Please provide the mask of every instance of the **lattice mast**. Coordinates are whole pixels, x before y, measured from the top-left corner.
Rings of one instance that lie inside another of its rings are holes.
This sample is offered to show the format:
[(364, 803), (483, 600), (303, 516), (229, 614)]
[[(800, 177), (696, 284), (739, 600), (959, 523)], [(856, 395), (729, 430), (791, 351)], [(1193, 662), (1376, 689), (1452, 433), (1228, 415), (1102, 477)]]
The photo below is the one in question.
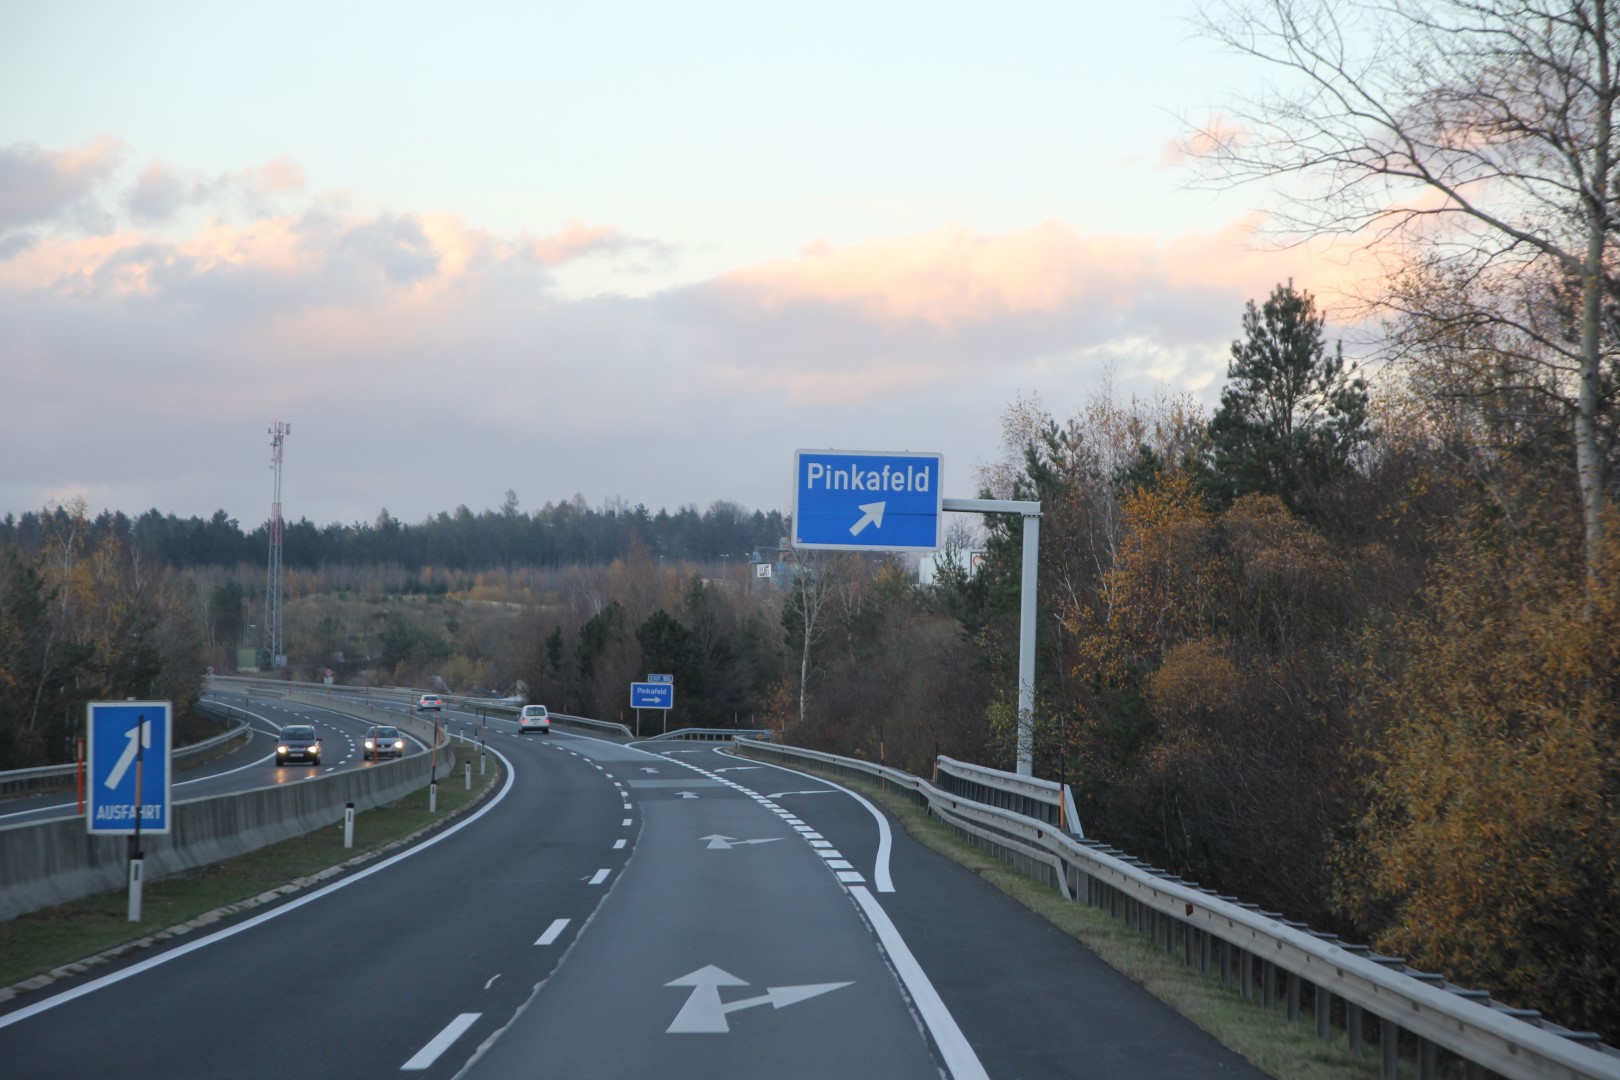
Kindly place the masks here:
[(265, 647), (269, 655), (271, 668), (277, 668), (283, 665), (282, 568), (283, 542), (283, 524), (281, 504), (284, 437), (290, 433), (290, 424), (278, 420), (268, 429), (272, 439), (271, 467), (274, 474), (274, 490), (269, 527), (269, 546), (265, 614)]

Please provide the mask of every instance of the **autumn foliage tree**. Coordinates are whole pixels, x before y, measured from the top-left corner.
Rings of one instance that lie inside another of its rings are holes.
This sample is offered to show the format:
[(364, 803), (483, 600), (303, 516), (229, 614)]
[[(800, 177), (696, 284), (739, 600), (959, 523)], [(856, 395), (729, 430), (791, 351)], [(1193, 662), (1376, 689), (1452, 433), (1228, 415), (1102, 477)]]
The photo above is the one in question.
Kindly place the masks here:
[(43, 549), (33, 556), (10, 545), (0, 550), (0, 691), (7, 705), (0, 712), (0, 769), (55, 763), (72, 759), (72, 735), (81, 731), (86, 702), (131, 697), (174, 700), (177, 724), (188, 722), (202, 668), (199, 626), (186, 588), (168, 568), (145, 559), (123, 537), (108, 533), (92, 538), (83, 503), (74, 503), (50, 515)]
[(1423, 967), (1491, 988), (1518, 1005), (1542, 1009), (1567, 1024), (1620, 1034), (1620, 587), (1620, 546), (1610, 540), (1600, 567), (1604, 588), (1589, 596), (1579, 572), (1574, 529), (1517, 529), (1492, 512), (1475, 517), (1436, 572), (1425, 603), (1370, 641), (1361, 714), (1366, 730), (1383, 733), (1368, 755), (1368, 805), (1351, 839), (1340, 848), (1341, 908), (1374, 934), (1377, 944)]

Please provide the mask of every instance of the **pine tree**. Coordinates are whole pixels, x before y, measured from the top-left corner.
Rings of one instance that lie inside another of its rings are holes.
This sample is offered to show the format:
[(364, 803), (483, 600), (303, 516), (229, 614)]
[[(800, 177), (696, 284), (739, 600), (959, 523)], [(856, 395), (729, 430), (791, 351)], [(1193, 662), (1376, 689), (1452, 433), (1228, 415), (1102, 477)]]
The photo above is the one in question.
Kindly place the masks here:
[(1243, 320), (1244, 338), (1232, 343), (1227, 386), (1209, 429), (1211, 450), (1205, 489), (1222, 506), (1245, 493), (1277, 494), (1297, 513), (1314, 515), (1327, 488), (1349, 472), (1356, 451), (1369, 440), (1366, 382), (1346, 370), (1341, 345), (1329, 352), (1323, 334), (1324, 320), (1310, 293), (1294, 289), (1292, 282), (1277, 286), (1262, 308), (1249, 301)]

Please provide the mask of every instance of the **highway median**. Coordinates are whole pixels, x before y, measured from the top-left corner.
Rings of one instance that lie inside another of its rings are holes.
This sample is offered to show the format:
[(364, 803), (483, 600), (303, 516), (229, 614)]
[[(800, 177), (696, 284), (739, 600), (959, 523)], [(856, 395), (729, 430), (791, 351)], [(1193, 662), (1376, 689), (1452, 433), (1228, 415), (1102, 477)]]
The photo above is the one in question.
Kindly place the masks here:
[(499, 756), (488, 755), (489, 770), (481, 776), (475, 771), (470, 791), (459, 774), (439, 781), (436, 810), (430, 811), (428, 784), (386, 804), (355, 814), (354, 849), (344, 849), (344, 823), (325, 824), (305, 834), (144, 886), (142, 922), (130, 924), (125, 890), (113, 890), (34, 911), (0, 923), (0, 1002), (32, 992), (160, 943), (219, 925), (235, 916), (360, 868), (383, 854), (418, 842), (478, 805), (497, 790), (505, 775)]

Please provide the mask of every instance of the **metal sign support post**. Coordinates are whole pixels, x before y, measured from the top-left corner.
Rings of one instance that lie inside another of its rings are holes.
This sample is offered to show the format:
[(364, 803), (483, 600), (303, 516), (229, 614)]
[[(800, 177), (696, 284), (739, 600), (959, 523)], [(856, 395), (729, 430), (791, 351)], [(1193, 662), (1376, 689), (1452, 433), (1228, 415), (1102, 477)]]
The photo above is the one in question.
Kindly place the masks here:
[(1020, 775), (1032, 775), (1033, 730), (1033, 707), (1035, 680), (1035, 639), (1037, 614), (1036, 597), (1038, 570), (1038, 552), (1041, 505), (1039, 501), (968, 499), (942, 499), (941, 510), (949, 512), (999, 513), (1017, 513), (1023, 516), (1023, 532), (1020, 601), (1018, 717), (1016, 772)]
[(140, 839), (142, 820), (142, 789), (144, 777), (144, 744), (149, 741), (147, 722), (143, 714), (137, 721), (137, 734), (134, 740), (135, 757), (134, 820), (134, 831), (128, 842), (128, 899), (127, 922), (139, 923), (142, 917), (144, 873), (144, 854), (140, 847)]

